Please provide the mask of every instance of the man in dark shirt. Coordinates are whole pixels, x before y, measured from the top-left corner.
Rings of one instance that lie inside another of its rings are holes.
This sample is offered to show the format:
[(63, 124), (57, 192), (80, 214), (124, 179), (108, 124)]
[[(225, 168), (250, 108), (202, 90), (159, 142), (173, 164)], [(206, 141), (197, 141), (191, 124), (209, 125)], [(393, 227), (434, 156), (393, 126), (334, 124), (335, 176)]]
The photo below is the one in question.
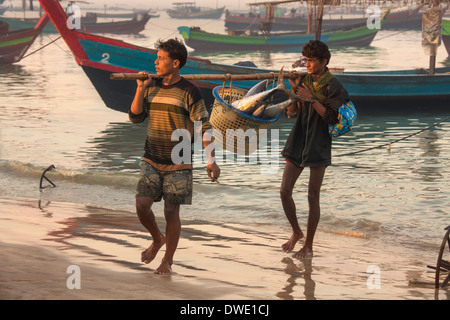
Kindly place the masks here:
[(312, 258), (313, 252), (313, 241), (320, 217), (320, 191), (326, 169), (331, 163), (331, 147), (332, 141), (327, 125), (337, 123), (338, 108), (344, 103), (349, 101), (348, 93), (326, 67), (329, 62), (331, 55), (326, 44), (320, 41), (313, 40), (304, 46), (302, 53), (304, 57), (308, 75), (291, 82), (292, 91), (302, 99), (310, 102), (301, 101), (288, 107), (286, 114), (289, 118), (298, 118), (287, 140), (282, 154), (286, 160), (286, 164), (283, 175), (280, 193), (284, 211), (293, 230), (293, 233), (289, 241), (282, 245), (282, 249), (286, 252), (291, 252), (298, 241), (304, 237), (296, 216), (296, 209), (292, 194), (295, 183), (306, 166), (311, 168), (308, 189), (309, 214), (307, 228), (307, 235), (304, 246), (293, 256), (299, 258)]

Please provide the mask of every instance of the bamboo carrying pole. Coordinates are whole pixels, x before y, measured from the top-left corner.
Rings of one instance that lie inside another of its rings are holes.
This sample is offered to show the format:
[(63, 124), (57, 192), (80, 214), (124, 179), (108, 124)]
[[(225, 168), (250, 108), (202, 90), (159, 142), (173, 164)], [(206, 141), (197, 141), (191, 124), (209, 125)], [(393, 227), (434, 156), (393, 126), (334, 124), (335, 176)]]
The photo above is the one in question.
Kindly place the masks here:
[[(241, 74), (235, 75), (227, 74), (223, 75), (205, 74), (199, 74), (183, 75), (181, 76), (187, 80), (194, 81), (196, 80), (201, 81), (213, 80), (218, 81), (242, 81), (257, 80), (278, 79), (278, 73), (262, 73), (260, 74)], [(161, 78), (155, 74), (128, 73), (113, 73), (109, 76), (111, 80), (145, 80), (149, 78)], [(287, 73), (283, 73), (283, 79), (291, 79), (293, 80), (300, 76), (306, 75), (306, 72), (291, 72)]]

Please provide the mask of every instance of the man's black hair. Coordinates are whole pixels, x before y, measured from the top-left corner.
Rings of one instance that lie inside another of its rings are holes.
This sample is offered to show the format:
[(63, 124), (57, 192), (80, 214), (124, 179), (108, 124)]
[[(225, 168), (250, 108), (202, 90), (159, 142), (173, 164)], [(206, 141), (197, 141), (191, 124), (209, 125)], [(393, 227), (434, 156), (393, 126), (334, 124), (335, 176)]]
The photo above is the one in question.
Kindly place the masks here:
[(331, 56), (328, 46), (325, 43), (318, 40), (311, 40), (303, 47), (302, 54), (304, 56), (310, 58), (317, 58), (322, 61), (325, 59), (327, 60), (327, 64), (329, 63)]
[(166, 41), (158, 40), (155, 45), (156, 50), (163, 50), (169, 53), (169, 57), (174, 60), (179, 60), (180, 62), (180, 70), (186, 63), (188, 54), (185, 46), (182, 42), (175, 38), (176, 39), (170, 39)]

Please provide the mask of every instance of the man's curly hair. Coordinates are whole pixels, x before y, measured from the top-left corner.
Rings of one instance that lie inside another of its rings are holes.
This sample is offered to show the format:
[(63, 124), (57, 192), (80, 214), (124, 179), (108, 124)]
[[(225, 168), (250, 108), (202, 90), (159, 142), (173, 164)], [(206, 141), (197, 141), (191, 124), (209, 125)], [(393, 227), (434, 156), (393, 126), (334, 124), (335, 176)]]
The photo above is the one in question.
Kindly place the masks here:
[(311, 40), (303, 47), (302, 54), (304, 57), (313, 58), (318, 58), (322, 62), (325, 58), (327, 61), (327, 66), (329, 62), (331, 57), (331, 54), (328, 47), (325, 43), (318, 40)]

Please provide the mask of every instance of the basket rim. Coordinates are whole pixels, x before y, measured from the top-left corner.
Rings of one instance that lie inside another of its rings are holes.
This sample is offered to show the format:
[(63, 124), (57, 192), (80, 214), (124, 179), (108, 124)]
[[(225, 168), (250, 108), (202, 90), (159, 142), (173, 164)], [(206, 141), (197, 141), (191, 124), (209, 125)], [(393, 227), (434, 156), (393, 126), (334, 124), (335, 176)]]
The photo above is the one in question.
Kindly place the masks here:
[[(218, 86), (213, 89), (213, 95), (216, 100), (227, 107), (231, 110), (237, 113), (243, 117), (257, 122), (267, 123), (271, 123), (274, 122), (278, 120), (280, 115), (279, 114), (277, 115), (273, 118), (267, 119), (259, 117), (254, 116), (244, 112), (230, 105), (224, 101), (223, 101), (218, 92), (218, 90), (223, 88), (223, 86)], [(235, 87), (235, 89), (246, 90), (246, 89), (238, 87)], [(231, 87), (227, 87), (225, 88), (229, 88)]]

